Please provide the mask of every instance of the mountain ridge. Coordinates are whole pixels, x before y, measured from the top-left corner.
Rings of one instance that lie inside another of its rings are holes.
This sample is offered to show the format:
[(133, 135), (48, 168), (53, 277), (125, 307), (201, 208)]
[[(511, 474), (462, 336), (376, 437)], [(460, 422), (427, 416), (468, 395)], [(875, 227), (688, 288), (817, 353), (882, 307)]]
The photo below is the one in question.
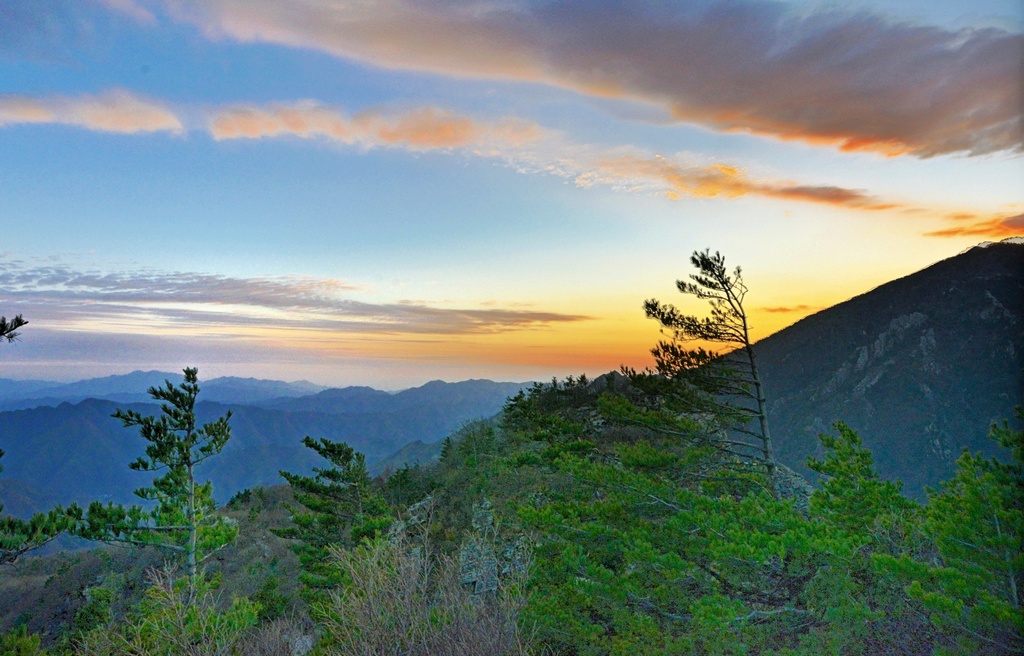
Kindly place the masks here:
[(991, 422), (1013, 417), (1013, 406), (1024, 401), (1024, 244), (996, 243), (983, 248), (973, 248), (809, 316), (754, 344), (768, 400), (768, 410), (779, 460), (803, 472), (806, 455), (822, 455), (815, 438), (840, 419), (859, 432), (866, 445), (874, 451), (881, 475), (902, 478), (910, 495), (921, 496), (926, 485), (933, 485), (951, 475), (956, 459), (965, 448), (993, 455), (999, 449), (986, 438)]
[[(527, 384), (474, 379), (450, 383), (442, 380), (433, 380), (421, 386), (394, 392), (383, 391), (366, 386), (329, 387), (303, 380), (289, 382), (248, 377), (223, 376), (200, 382), (203, 400), (286, 409), (300, 409), (304, 405), (293, 401), (307, 397), (320, 397), (304, 402), (309, 410), (328, 404), (327, 399), (337, 400), (360, 396), (368, 400), (366, 411), (403, 405), (393, 398), (412, 399), (424, 394), (429, 398), (431, 390), (445, 390), (449, 386), (486, 386), (515, 388)], [(0, 412), (44, 406), (56, 407), (65, 402), (76, 403), (92, 398), (128, 403), (146, 403), (151, 399), (146, 392), (149, 387), (162, 386), (169, 380), (175, 384), (181, 380), (181, 373), (136, 370), (128, 373), (63, 383), (53, 381), (0, 379)], [(343, 401), (335, 412), (360, 411), (356, 406)]]
[[(196, 411), (200, 422), (210, 421), (231, 410), (232, 437), (220, 458), (211, 459), (202, 474), (213, 482), (215, 493), (221, 502), (245, 487), (280, 483), (278, 470), (307, 474), (320, 463), (318, 455), (300, 445), (305, 435), (346, 442), (365, 454), (369, 465), (390, 455), (409, 442), (436, 442), (466, 421), (496, 415), (508, 397), (523, 386), (517, 383), (492, 383), (468, 395), (460, 384), (448, 383), (427, 391), (445, 391), (432, 402), (409, 403), (373, 412), (344, 412), (332, 413), (300, 411), (199, 400)], [(145, 415), (160, 413), (155, 403), (127, 403), (106, 399), (87, 399), (79, 402), (0, 412), (0, 448), (7, 452), (3, 460), (4, 496), (25, 497), (17, 489), (39, 488), (40, 481), (46, 481), (48, 498), (59, 503), (84, 502), (95, 499), (133, 502), (132, 490), (148, 482), (151, 475), (130, 471), (127, 466), (144, 452), (145, 444), (136, 432), (125, 429), (110, 415), (118, 408), (134, 409)], [(19, 514), (45, 509), (43, 503), (18, 502)]]

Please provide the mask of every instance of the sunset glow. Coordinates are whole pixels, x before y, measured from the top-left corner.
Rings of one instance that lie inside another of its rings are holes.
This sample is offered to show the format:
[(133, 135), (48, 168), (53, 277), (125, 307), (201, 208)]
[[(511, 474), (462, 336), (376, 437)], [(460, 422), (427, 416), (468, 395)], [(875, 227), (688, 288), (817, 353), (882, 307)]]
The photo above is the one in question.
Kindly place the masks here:
[(925, 2), (911, 16), (874, 1), (842, 6), (798, 0), (637, 4), (565, 0), (542, 2), (437, 3), (414, 0), (89, 0), (75, 3), (0, 3), (0, 314), (29, 319), (19, 343), (3, 352), (0, 377), (66, 379), (195, 365), (204, 373), (400, 388), (435, 379), (535, 380), (648, 365), (658, 326), (643, 317), (642, 301), (653, 297), (701, 313), (701, 302), (680, 297), (673, 282), (689, 274), (688, 254), (710, 247), (744, 270), (755, 337), (764, 337), (808, 315), (987, 240), (1024, 235), (1021, 6), (1012, 0)]

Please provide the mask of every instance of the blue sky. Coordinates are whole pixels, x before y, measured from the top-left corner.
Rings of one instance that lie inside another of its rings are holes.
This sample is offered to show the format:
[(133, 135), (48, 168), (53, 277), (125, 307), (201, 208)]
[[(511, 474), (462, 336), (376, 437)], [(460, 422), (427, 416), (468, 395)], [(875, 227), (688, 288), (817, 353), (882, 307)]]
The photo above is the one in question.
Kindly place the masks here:
[(655, 296), (700, 311), (673, 290), (693, 250), (712, 248), (744, 268), (755, 335), (764, 336), (814, 312), (986, 240), (1024, 234), (1021, 95), (1022, 9), (1016, 1), (863, 3), (777, 2), (492, 2), (309, 0), (0, 1), (0, 313), (30, 319), (20, 342), (0, 352), (0, 377), (62, 379), (198, 365), (203, 376), (238, 375), (399, 388), (437, 378), (537, 379), (648, 364), (658, 328), (642, 316), (642, 301)]

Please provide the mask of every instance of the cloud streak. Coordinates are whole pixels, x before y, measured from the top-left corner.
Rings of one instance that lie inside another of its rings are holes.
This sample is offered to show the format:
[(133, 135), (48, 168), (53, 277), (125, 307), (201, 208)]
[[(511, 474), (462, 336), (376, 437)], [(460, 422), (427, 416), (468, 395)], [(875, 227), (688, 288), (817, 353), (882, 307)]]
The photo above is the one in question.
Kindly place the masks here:
[(155, 25), (157, 22), (155, 15), (150, 11), (133, 0), (96, 0), (110, 9), (127, 15), (137, 22), (146, 25)]
[[(562, 134), (514, 116), (485, 121), (431, 106), (396, 111), (380, 108), (351, 113), (310, 100), (301, 101), (263, 105), (239, 104), (204, 109), (206, 130), (216, 141), (291, 138), (327, 141), (359, 148), (395, 148), (413, 152), (444, 152), (497, 160), (524, 174), (555, 175), (584, 188), (602, 186), (625, 192), (659, 193), (672, 200), (687, 198), (735, 198), (753, 196), (871, 211), (899, 209), (916, 210), (910, 205), (877, 197), (865, 190), (838, 186), (753, 178), (740, 168), (726, 163), (695, 164), (692, 157), (682, 153), (669, 157), (629, 146), (606, 147), (570, 142)], [(74, 99), (0, 95), (0, 126), (31, 123), (64, 123), (105, 132), (138, 133), (158, 131), (185, 132), (183, 122), (161, 103), (140, 98), (124, 91), (115, 90), (96, 96), (83, 96)], [(952, 232), (947, 234), (1000, 234), (995, 222), (990, 230), (979, 226), (976, 233)]]
[(318, 330), (343, 333), (446, 335), (490, 334), (542, 328), (557, 323), (585, 321), (590, 317), (552, 312), (497, 308), (445, 308), (412, 301), (374, 304), (345, 297), (361, 288), (343, 281), (307, 277), (241, 278), (189, 272), (89, 272), (58, 265), (37, 266), (6, 258), (0, 261), (0, 301), (40, 323), (57, 323), (69, 330), (150, 331), (186, 334), (193, 330), (254, 335), (285, 329)]
[(310, 100), (295, 103), (264, 106), (236, 105), (213, 110), (207, 120), (210, 134), (217, 140), (294, 136), (306, 139), (324, 138), (351, 145), (374, 146), (393, 146), (415, 151), (455, 149), (507, 148), (520, 147), (541, 137), (546, 132), (534, 123), (508, 117), (495, 123), (485, 123), (435, 107), (423, 107), (397, 113), (380, 110), (363, 111), (352, 116)]
[(661, 193), (669, 198), (734, 198), (751, 195), (869, 210), (893, 209), (899, 204), (883, 201), (862, 190), (751, 179), (739, 168), (725, 164), (699, 165), (687, 163), (684, 156), (668, 157), (629, 147), (608, 148), (572, 143), (562, 135), (522, 119), (506, 118), (493, 122), (483, 122), (442, 109), (427, 107), (396, 113), (379, 109), (352, 115), (308, 100), (289, 104), (263, 106), (240, 105), (211, 110), (207, 127), (216, 140), (286, 137), (315, 138), (364, 147), (395, 147), (417, 152), (434, 151), (459, 152), (474, 156), (498, 159), (523, 173), (556, 175), (583, 187), (605, 186), (622, 191)]
[(182, 122), (173, 112), (161, 103), (140, 97), (123, 90), (112, 90), (99, 95), (84, 95), (76, 97), (50, 96), (41, 98), (17, 95), (0, 95), (0, 126), (19, 124), (64, 124), (96, 131), (127, 134), (159, 132), (181, 133), (184, 129)]
[(581, 170), (576, 177), (577, 184), (584, 186), (603, 184), (626, 190), (650, 190), (661, 193), (673, 200), (689, 197), (704, 198), (736, 198), (749, 195), (867, 210), (884, 210), (902, 207), (899, 203), (884, 201), (862, 190), (834, 186), (799, 184), (789, 182), (752, 179), (740, 168), (724, 164), (700, 165), (687, 164), (682, 158), (671, 159), (660, 155), (639, 152), (606, 160), (596, 155), (593, 163), (577, 162)]
[(662, 105), (678, 120), (720, 131), (739, 131), (857, 151), (925, 157), (951, 153), (974, 155), (1001, 151), (1024, 152), (1024, 110), (1021, 103), (1020, 60), (1024, 35), (992, 28), (952, 31), (936, 27), (891, 22), (873, 14), (824, 11), (807, 14), (779, 1), (663, 3), (623, 3), (610, 0), (555, 0), (543, 3), (508, 0), (480, 3), (429, 2), (422, 0), (209, 0), (163, 0), (169, 15), (199, 27), (209, 37), (313, 49), (379, 66), (457, 76), (546, 83), (595, 96), (628, 98)]
[(805, 313), (822, 309), (823, 308), (801, 304), (800, 305), (790, 306), (764, 307), (759, 309), (763, 312), (774, 314)]
[[(942, 237), (979, 236), (997, 238), (1003, 238), (1024, 235), (1024, 214), (993, 218), (926, 233), (925, 236)], [(967, 215), (963, 218), (973, 217), (971, 215)]]

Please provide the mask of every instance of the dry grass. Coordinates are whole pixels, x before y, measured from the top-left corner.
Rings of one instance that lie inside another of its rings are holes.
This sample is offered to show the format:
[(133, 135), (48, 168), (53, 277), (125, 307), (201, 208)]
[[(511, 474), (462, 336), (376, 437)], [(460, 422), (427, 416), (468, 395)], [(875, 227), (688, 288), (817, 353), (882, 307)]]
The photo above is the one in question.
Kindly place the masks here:
[(520, 581), (507, 582), (495, 593), (475, 596), (460, 584), (457, 564), (452, 558), (426, 558), (422, 549), (410, 549), (404, 542), (379, 539), (349, 551), (335, 550), (333, 554), (337, 565), (352, 583), (347, 590), (335, 594), (323, 613), (324, 646), (335, 656), (516, 656), (530, 654), (529, 639), (516, 624), (525, 601)]
[[(126, 611), (139, 603), (148, 587), (146, 572), (162, 564), (166, 555), (161, 550), (112, 545), (91, 549), (25, 558), (15, 565), (0, 569), (0, 633), (10, 630), (14, 625), (25, 624), (30, 632), (43, 634), (44, 647), (51, 647), (71, 626), (76, 613), (85, 602), (84, 592), (115, 574), (122, 575), (126, 584), (119, 589), (113, 608), (114, 620), (124, 620)], [(221, 509), (220, 513), (239, 521), (240, 534), (237, 540), (209, 561), (209, 574), (219, 577), (222, 597), (257, 597), (266, 580), (272, 576), (279, 584), (275, 591), (287, 600), (283, 613), (299, 615), (305, 611), (304, 606), (298, 598), (298, 561), (288, 541), (271, 534), (268, 527), (287, 525), (289, 512), (283, 505), (293, 498), (289, 486), (254, 489), (246, 501)]]
[(75, 645), (76, 656), (222, 656), (235, 653), (243, 637), (257, 621), (257, 609), (250, 602), (235, 598), (228, 607), (221, 603), (210, 582), (199, 581), (194, 587), (172, 567), (152, 569), (148, 574), (150, 586), (142, 603), (123, 624), (110, 628), (102, 627), (85, 634)]
[(302, 619), (291, 617), (281, 617), (255, 629), (236, 646), (236, 653), (246, 656), (302, 656), (311, 650), (315, 642), (315, 632), (312, 623), (307, 619)]

